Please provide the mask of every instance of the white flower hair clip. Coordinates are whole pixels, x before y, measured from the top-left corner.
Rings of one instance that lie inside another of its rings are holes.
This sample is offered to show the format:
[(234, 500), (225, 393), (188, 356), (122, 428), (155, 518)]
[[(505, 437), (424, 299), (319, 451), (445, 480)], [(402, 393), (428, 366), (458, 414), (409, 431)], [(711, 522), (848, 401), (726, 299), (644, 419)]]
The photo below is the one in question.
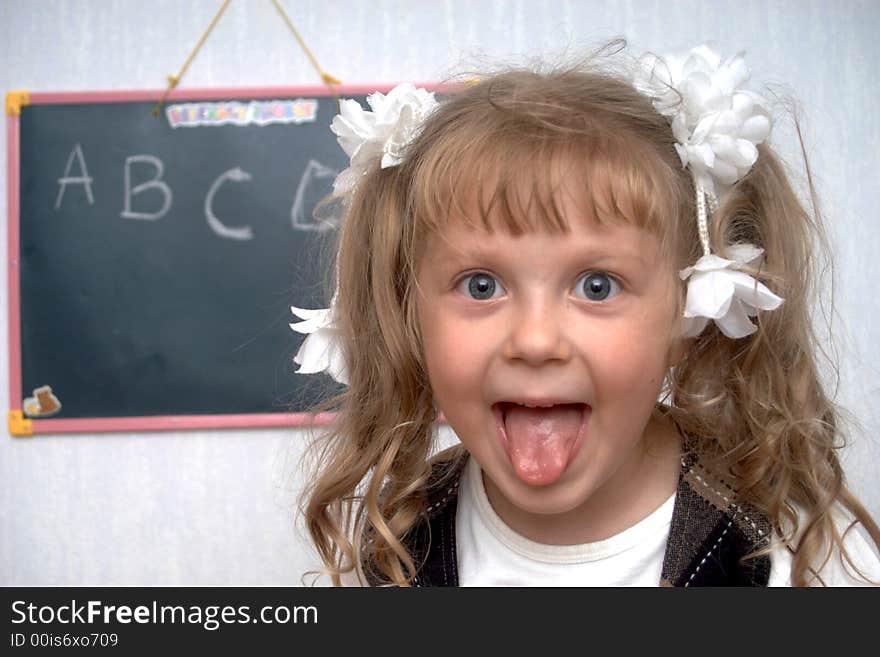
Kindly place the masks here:
[(728, 249), (734, 259), (728, 260), (712, 254), (709, 240), (708, 223), (711, 212), (717, 208), (717, 198), (748, 173), (758, 156), (757, 145), (769, 137), (771, 122), (765, 99), (757, 93), (741, 88), (751, 75), (741, 52), (724, 60), (707, 42), (683, 54), (660, 58), (654, 55), (644, 55), (634, 78), (634, 88), (652, 99), (655, 109), (669, 119), (676, 140), (675, 147), (683, 166), (689, 170), (694, 180), (698, 228), (703, 255), (694, 265), (679, 272), (683, 281), (688, 279), (684, 337), (696, 337), (712, 319), (726, 337), (741, 338), (755, 332), (757, 328), (748, 317), (755, 317), (759, 310), (773, 310), (785, 301), (740, 268), (747, 264), (757, 265), (763, 251), (750, 244), (734, 245)]
[[(338, 142), (350, 159), (350, 166), (339, 174), (333, 184), (335, 194), (351, 193), (378, 159), (382, 168), (394, 167), (401, 163), (407, 147), (420, 132), (425, 119), (438, 105), (434, 93), (407, 83), (401, 83), (386, 94), (375, 92), (366, 98), (371, 110), (366, 110), (355, 100), (347, 99), (340, 102), (340, 112), (331, 122), (331, 129), (337, 136)], [(299, 366), (297, 373), (308, 374), (326, 371), (337, 382), (348, 385), (349, 380), (345, 365), (345, 358), (336, 322), (337, 313), (335, 293), (328, 309), (304, 309), (292, 306), (290, 311), (302, 321), (289, 324), (293, 330), (307, 335), (294, 359)]]
[(784, 301), (751, 276), (740, 270), (745, 265), (757, 266), (764, 250), (749, 244), (738, 244), (727, 248), (732, 260), (709, 254), (700, 258), (696, 264), (681, 271), (678, 275), (684, 280), (689, 279), (684, 314), (685, 320), (684, 337), (694, 337), (700, 334), (710, 320), (714, 321), (724, 335), (733, 339), (744, 337), (754, 332), (755, 327), (748, 317), (756, 315), (758, 310), (774, 310)]
[(337, 135), (339, 144), (350, 158), (350, 166), (338, 175), (334, 183), (334, 192), (343, 193), (353, 190), (360, 179), (378, 159), (383, 169), (400, 164), (406, 148), (419, 133), (426, 117), (435, 109), (438, 104), (433, 93), (408, 83), (400, 83), (386, 95), (378, 92), (369, 95), (366, 100), (372, 110), (364, 110), (358, 102), (349, 98), (340, 102), (340, 113), (331, 122), (331, 130)]
[(335, 320), (336, 306), (334, 295), (329, 308), (321, 309), (303, 309), (292, 306), (290, 311), (302, 320), (289, 324), (293, 330), (307, 335), (293, 361), (300, 366), (296, 373), (311, 374), (325, 371), (337, 382), (348, 385), (349, 381), (345, 365), (345, 358)]

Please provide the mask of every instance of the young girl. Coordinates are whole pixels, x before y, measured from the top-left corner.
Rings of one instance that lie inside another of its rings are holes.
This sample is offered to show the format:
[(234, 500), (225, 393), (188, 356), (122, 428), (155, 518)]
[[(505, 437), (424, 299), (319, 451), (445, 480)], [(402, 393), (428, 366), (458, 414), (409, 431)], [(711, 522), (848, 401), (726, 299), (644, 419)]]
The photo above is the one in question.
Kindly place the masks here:
[[(880, 562), (860, 530), (877, 546), (880, 529), (845, 486), (838, 455), (838, 414), (818, 378), (809, 302), (814, 243), (822, 237), (817, 219), (801, 206), (777, 157), (767, 145), (771, 116), (764, 98), (743, 88), (749, 74), (741, 55), (724, 60), (706, 44), (676, 58), (645, 57), (630, 69), (597, 63), (551, 72), (512, 70), (470, 82), (440, 99), (408, 84), (369, 98), (371, 112), (348, 100), (332, 126), (352, 162), (335, 183), (347, 206), (339, 238), (334, 301), (326, 310), (292, 309), (302, 320), (291, 327), (309, 335), (296, 358), (302, 373), (326, 370), (349, 388), (322, 408), (338, 412), (332, 430), (316, 444), (317, 469), (304, 498), (306, 523), (332, 582), (405, 585), (837, 585), (880, 580)], [(433, 457), (440, 412), (462, 443)]]

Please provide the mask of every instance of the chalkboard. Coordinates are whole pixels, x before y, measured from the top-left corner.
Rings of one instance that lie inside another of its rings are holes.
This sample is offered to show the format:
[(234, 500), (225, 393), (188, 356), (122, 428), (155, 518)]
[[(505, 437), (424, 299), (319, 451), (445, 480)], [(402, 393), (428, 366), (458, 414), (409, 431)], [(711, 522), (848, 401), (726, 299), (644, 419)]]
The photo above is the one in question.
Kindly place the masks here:
[[(290, 306), (325, 307), (325, 267), (339, 213), (331, 204), (316, 221), (312, 213), (317, 202), (331, 191), (334, 175), (348, 163), (328, 125), (338, 110), (335, 99), (318, 89), (295, 89), (201, 92), (199, 98), (172, 97), (158, 119), (151, 115), (157, 95), (90, 94), (34, 96), (20, 108), (17, 162), (18, 187), (17, 246), (18, 309), (9, 315), (20, 338), (20, 371), (11, 388), (19, 392), (25, 418), (52, 417), (56, 430), (64, 430), (62, 419), (80, 420), (75, 430), (127, 427), (166, 428), (168, 417), (212, 417), (209, 426), (223, 426), (222, 416), (238, 418), (230, 426), (248, 425), (241, 416), (298, 413), (317, 399), (338, 390), (329, 377), (297, 375), (292, 359), (304, 337), (292, 331)], [(83, 419), (140, 418), (139, 425), (87, 422)], [(364, 103), (364, 94), (342, 93)]]

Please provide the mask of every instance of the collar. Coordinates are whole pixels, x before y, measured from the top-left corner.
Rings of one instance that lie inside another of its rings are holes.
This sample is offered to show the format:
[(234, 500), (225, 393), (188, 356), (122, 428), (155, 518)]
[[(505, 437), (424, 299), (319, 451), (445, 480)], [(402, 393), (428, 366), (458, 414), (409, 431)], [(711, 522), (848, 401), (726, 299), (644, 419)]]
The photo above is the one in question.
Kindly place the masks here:
[[(660, 586), (688, 587), (695, 586), (766, 586), (770, 572), (770, 558), (766, 555), (745, 559), (749, 554), (768, 546), (772, 527), (766, 517), (753, 507), (738, 502), (735, 491), (720, 477), (714, 475), (700, 464), (692, 451), (683, 457), (668, 541), (664, 557)], [(443, 453), (435, 460), (426, 490), (426, 507), (421, 519), (407, 535), (404, 542), (418, 567), (414, 586), (458, 586), (458, 579), (455, 534), (455, 519), (460, 482), (468, 456), (464, 449), (458, 446)], [(368, 582), (375, 586), (384, 582), (365, 566)]]

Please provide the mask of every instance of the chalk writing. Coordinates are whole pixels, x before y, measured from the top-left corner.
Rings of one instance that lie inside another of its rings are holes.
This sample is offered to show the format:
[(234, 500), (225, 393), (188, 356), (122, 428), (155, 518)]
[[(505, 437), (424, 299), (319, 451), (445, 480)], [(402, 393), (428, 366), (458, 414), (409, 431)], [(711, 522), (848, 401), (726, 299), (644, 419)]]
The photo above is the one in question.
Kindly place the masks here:
[[(78, 184), (83, 185), (89, 205), (94, 205), (94, 200), (91, 185), (93, 179), (89, 176), (84, 157), (82, 151), (81, 146), (78, 142), (71, 152), (64, 170), (63, 177), (58, 179), (59, 189), (54, 208), (57, 210), (61, 205), (67, 184)], [(81, 175), (77, 176), (70, 175), (74, 159), (76, 159), (78, 164)]]
[[(325, 166), (318, 162), (310, 159), (298, 185), (291, 210), (291, 217), (292, 225), (295, 230), (321, 232), (335, 228), (339, 222), (339, 217), (331, 216), (324, 218), (315, 217), (316, 221), (305, 212), (306, 202), (306, 190), (318, 180), (329, 180), (336, 177), (338, 171)], [(324, 196), (329, 189), (325, 190), (320, 196)]]
[(209, 227), (220, 237), (244, 241), (253, 239), (253, 232), (250, 226), (246, 226), (238, 228), (231, 228), (223, 224), (216, 216), (213, 211), (213, 199), (216, 193), (226, 180), (238, 182), (251, 181), (251, 175), (241, 169), (236, 167), (225, 172), (218, 177), (211, 186), (204, 201), (204, 211)]
[[(166, 216), (172, 208), (174, 195), (171, 186), (164, 179), (165, 165), (159, 157), (147, 154), (136, 154), (125, 157), (123, 165), (123, 207), (119, 216), (128, 219), (156, 221)], [(311, 215), (308, 210), (317, 199), (326, 198), (332, 189), (332, 181), (339, 172), (310, 158), (299, 180), (290, 210), (291, 225), (295, 231), (324, 232), (338, 227), (343, 213), (340, 200), (332, 199), (318, 204)], [(234, 227), (221, 220), (214, 208), (215, 198), (221, 187), (228, 182), (242, 183), (252, 181), (252, 175), (238, 166), (225, 171), (215, 178), (204, 197), (203, 208), (205, 219), (212, 232), (219, 237), (240, 241), (254, 240), (254, 232), (250, 225)], [(67, 184), (83, 185), (89, 204), (93, 206), (92, 179), (88, 174), (81, 146), (77, 143), (71, 151), (63, 176), (58, 179), (59, 191), (55, 206), (57, 210), (62, 202)], [(75, 161), (81, 175), (72, 175)]]
[[(163, 217), (171, 207), (173, 195), (171, 189), (165, 182), (161, 180), (164, 173), (164, 165), (158, 157), (143, 154), (127, 156), (124, 166), (124, 209), (119, 216), (125, 218), (147, 220), (157, 220)], [(158, 190), (163, 196), (163, 204), (160, 210), (153, 212), (136, 212), (132, 210), (131, 202), (133, 197), (150, 189)], [(143, 163), (151, 165), (155, 168), (155, 177), (132, 188), (131, 183), (131, 166), (135, 163)]]

